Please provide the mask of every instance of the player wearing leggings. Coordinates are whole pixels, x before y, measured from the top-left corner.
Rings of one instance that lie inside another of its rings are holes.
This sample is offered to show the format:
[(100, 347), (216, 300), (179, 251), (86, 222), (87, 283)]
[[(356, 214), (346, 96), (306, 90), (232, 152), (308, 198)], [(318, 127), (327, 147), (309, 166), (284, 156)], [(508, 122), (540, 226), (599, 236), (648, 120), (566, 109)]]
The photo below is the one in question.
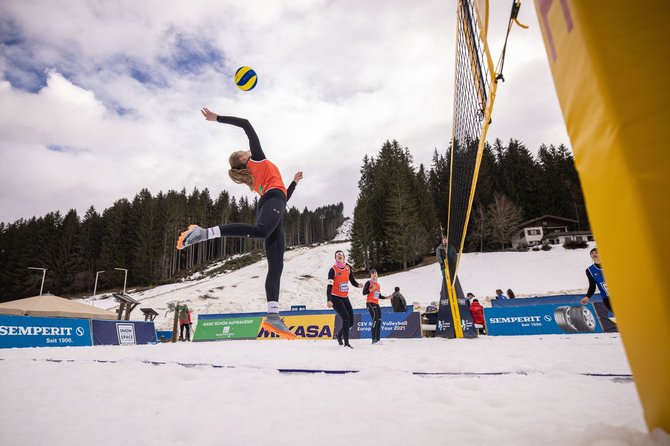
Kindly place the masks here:
[(342, 325), (336, 336), (339, 344), (353, 349), (349, 342), (349, 332), (354, 322), (353, 309), (348, 296), (349, 284), (357, 288), (363, 287), (356, 280), (350, 266), (345, 261), (345, 256), (343, 251), (339, 250), (335, 252), (335, 265), (330, 269), (328, 274), (327, 297), (327, 304), (329, 308), (333, 308), (340, 317), (342, 321)]
[(372, 327), (371, 332), (373, 345), (380, 341), (381, 329), (381, 308), (379, 304), (379, 299), (386, 299), (391, 296), (384, 296), (381, 294), (380, 285), (378, 282), (378, 275), (376, 269), (371, 269), (370, 272), (371, 276), (370, 280), (366, 282), (363, 288), (363, 294), (366, 295), (366, 307), (370, 314), (372, 322)]
[(220, 237), (245, 237), (263, 239), (268, 265), (268, 270), (265, 282), (265, 289), (268, 306), (268, 313), (263, 323), (265, 329), (285, 338), (293, 339), (297, 336), (287, 328), (279, 316), (279, 293), (285, 247), (285, 238), (283, 228), (283, 221), (288, 195), (279, 170), (264, 154), (258, 136), (248, 120), (230, 116), (220, 116), (203, 107), (201, 112), (207, 121), (213, 121), (242, 128), (248, 137), (250, 150), (233, 152), (229, 159), (230, 166), (229, 175), (237, 184), (245, 184), (261, 196), (259, 201), (256, 224), (232, 223), (206, 228), (192, 225), (179, 236), (177, 248), (181, 250), (193, 244)]

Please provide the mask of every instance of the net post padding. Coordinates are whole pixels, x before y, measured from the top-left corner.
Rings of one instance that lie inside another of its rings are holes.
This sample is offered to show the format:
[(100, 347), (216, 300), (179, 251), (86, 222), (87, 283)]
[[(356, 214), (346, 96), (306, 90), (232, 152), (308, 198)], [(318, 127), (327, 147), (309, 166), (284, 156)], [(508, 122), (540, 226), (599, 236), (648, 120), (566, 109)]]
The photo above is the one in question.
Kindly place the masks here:
[(670, 39), (670, 10), (666, 1), (658, 0), (611, 0), (607, 2), (535, 0), (535, 4), (556, 91), (571, 142), (593, 232), (596, 238), (617, 323), (649, 430), (660, 428), (670, 433), (670, 303), (667, 287), (670, 274), (670, 240), (666, 235), (670, 210), (667, 193), (670, 188), (670, 152), (667, 148), (670, 115), (667, 74), (670, 70), (667, 43)]
[(444, 278), (447, 288), (447, 297), (449, 302), (449, 306), (451, 310), (455, 336), (457, 338), (463, 338), (463, 330), (461, 324), (461, 318), (455, 287), (455, 282), (452, 282), (449, 271), (448, 262), (446, 258), (443, 265), (445, 273)]

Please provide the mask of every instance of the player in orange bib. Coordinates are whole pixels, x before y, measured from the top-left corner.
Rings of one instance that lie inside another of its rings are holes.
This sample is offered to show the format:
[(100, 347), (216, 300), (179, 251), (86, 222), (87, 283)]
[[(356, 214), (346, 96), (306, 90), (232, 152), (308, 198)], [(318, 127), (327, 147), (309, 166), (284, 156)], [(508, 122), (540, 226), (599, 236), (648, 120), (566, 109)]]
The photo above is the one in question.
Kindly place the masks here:
[(380, 285), (378, 282), (378, 275), (376, 269), (371, 269), (370, 272), (371, 277), (369, 281), (366, 282), (363, 288), (363, 294), (367, 296), (366, 303), (366, 307), (370, 314), (372, 322), (372, 327), (371, 332), (373, 345), (380, 341), (381, 329), (381, 308), (379, 304), (379, 299), (387, 299), (391, 296), (382, 296)]
[(349, 299), (348, 294), (350, 284), (358, 288), (363, 287), (355, 279), (350, 265), (345, 262), (345, 256), (343, 251), (337, 250), (335, 254), (336, 263), (330, 269), (328, 274), (327, 297), (327, 306), (334, 309), (340, 317), (342, 321), (342, 325), (336, 336), (339, 344), (353, 349), (349, 342), (349, 332), (354, 322), (353, 308)]
[[(215, 238), (227, 236), (232, 237), (247, 237), (263, 239), (268, 263), (268, 271), (265, 283), (265, 288), (268, 307), (268, 313), (263, 323), (263, 328), (284, 338), (295, 339), (296, 335), (288, 329), (279, 316), (279, 307), (278, 302), (285, 247), (285, 238), (283, 230), (283, 219), (287, 201), (295, 185), (291, 185), (288, 195), (278, 168), (267, 159), (261, 147), (259, 139), (248, 120), (230, 116), (220, 116), (204, 107), (201, 112), (205, 119), (242, 128), (248, 137), (251, 150), (233, 152), (229, 158), (230, 168), (228, 172), (232, 180), (239, 184), (245, 184), (253, 191), (257, 192), (261, 197), (258, 203), (257, 221), (255, 225), (239, 223), (226, 224), (205, 229), (193, 224), (178, 237), (177, 249), (183, 249), (191, 245)], [(300, 171), (293, 180), (297, 183), (303, 176)]]

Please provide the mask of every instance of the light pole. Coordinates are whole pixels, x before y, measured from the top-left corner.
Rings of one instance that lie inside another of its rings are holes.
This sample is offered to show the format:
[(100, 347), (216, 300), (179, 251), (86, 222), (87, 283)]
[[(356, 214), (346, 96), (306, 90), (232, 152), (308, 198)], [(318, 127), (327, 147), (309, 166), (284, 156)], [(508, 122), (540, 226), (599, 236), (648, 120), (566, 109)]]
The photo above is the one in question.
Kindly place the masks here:
[(322, 229), (322, 236), (324, 241), (326, 240), (324, 224), (325, 215), (320, 215)]
[(115, 270), (125, 271), (124, 282), (123, 295), (127, 294), (126, 293), (126, 291), (127, 275), (128, 269), (119, 268), (115, 268)]
[(41, 270), (43, 273), (42, 277), (42, 281), (40, 291), (40, 296), (42, 295), (45, 276), (47, 269), (43, 268), (35, 267), (28, 267), (28, 269), (35, 270)]
[(95, 282), (94, 286), (94, 290), (92, 298), (94, 300), (96, 295), (97, 289), (97, 285), (99, 274), (106, 272), (104, 271), (97, 271), (96, 274)]

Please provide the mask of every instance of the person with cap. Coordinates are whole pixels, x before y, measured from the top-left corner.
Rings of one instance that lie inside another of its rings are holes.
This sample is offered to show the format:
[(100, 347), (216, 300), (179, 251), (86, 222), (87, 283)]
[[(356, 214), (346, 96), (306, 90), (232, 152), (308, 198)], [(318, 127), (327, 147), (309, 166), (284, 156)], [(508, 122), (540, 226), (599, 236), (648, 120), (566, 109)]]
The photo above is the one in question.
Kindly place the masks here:
[[(241, 237), (263, 239), (268, 265), (265, 287), (268, 311), (262, 325), (266, 330), (288, 339), (295, 339), (296, 335), (285, 325), (279, 314), (279, 296), (281, 276), (283, 271), (285, 240), (283, 221), (287, 201), (295, 186), (286, 189), (279, 169), (265, 156), (258, 137), (250, 122), (246, 119), (230, 116), (221, 116), (204, 107), (200, 112), (206, 120), (239, 127), (245, 132), (249, 141), (250, 150), (233, 152), (229, 158), (230, 168), (227, 173), (234, 182), (247, 185), (251, 190), (259, 194), (257, 219), (255, 224), (232, 223), (207, 228), (191, 225), (178, 238), (177, 249), (181, 250), (195, 244), (219, 237)], [(295, 184), (302, 179), (302, 172), (298, 172), (293, 179)]]
[(342, 321), (342, 325), (336, 336), (338, 343), (346, 347), (353, 348), (349, 342), (349, 332), (354, 323), (353, 309), (348, 296), (349, 284), (357, 288), (363, 288), (355, 279), (351, 266), (345, 262), (345, 253), (341, 250), (335, 251), (335, 263), (330, 269), (328, 273), (328, 283), (326, 291), (327, 295), (327, 304), (328, 308), (333, 308), (340, 317)]
[(363, 294), (366, 295), (366, 307), (370, 314), (372, 322), (371, 334), (372, 338), (372, 344), (375, 344), (380, 341), (381, 331), (381, 308), (379, 304), (379, 299), (388, 299), (392, 296), (382, 296), (380, 289), (380, 285), (378, 281), (378, 274), (375, 269), (371, 269), (370, 272), (371, 277), (365, 284), (363, 288)]

